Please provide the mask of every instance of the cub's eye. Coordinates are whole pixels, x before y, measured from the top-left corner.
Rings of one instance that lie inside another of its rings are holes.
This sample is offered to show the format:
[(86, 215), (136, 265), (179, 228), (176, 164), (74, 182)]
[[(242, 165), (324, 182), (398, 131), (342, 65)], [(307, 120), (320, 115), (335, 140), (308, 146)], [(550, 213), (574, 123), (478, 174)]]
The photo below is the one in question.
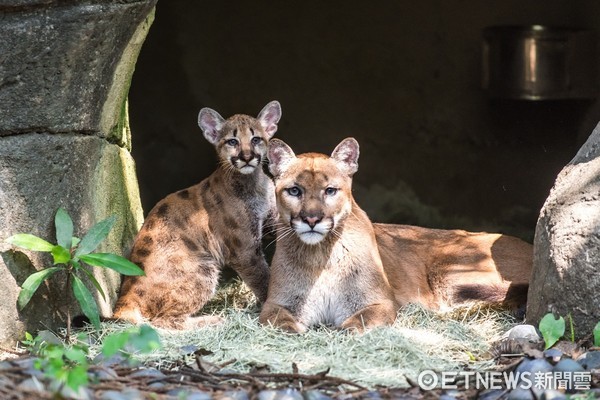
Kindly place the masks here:
[(295, 186), (287, 189), (286, 188), (287, 193), (291, 196), (295, 197), (299, 197), (301, 194), (301, 189)]
[(251, 144), (256, 146), (257, 145), (261, 143), (262, 141), (263, 140), (259, 137), (252, 137), (251, 142)]
[(329, 187), (325, 189), (325, 194), (328, 196), (332, 196), (336, 194), (338, 190), (338, 189), (331, 187)]
[(226, 144), (233, 147), (238, 145), (238, 140), (236, 139), (230, 139), (226, 141)]

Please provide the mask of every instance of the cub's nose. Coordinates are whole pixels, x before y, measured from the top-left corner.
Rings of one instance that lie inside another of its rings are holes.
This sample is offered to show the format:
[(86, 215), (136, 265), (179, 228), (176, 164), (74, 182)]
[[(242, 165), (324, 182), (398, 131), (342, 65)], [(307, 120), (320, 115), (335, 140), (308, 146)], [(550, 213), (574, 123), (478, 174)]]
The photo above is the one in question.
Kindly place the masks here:
[(238, 156), (239, 159), (247, 163), (251, 161), (254, 157), (254, 155), (250, 152), (240, 152), (240, 154)]
[(304, 222), (308, 224), (310, 228), (314, 228), (318, 222), (319, 223), (322, 219), (322, 217), (316, 216), (303, 216), (302, 219)]

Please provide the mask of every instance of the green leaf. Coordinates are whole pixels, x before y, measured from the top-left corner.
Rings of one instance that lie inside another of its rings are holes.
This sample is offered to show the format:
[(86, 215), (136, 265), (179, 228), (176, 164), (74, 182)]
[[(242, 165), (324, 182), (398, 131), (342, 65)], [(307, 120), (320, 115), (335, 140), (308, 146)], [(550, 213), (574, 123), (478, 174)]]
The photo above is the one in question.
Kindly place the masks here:
[(136, 349), (141, 352), (147, 353), (156, 350), (160, 348), (160, 339), (157, 331), (148, 325), (141, 325), (139, 334), (130, 336), (130, 341), (131, 345)]
[(107, 236), (115, 222), (115, 218), (116, 217), (112, 216), (94, 225), (88, 232), (81, 240), (75, 253), (75, 256), (79, 256), (88, 254), (95, 250), (98, 246)]
[(121, 351), (125, 346), (129, 338), (130, 334), (127, 332), (122, 332), (109, 335), (103, 340), (102, 350), (102, 354), (106, 357), (110, 357), (115, 354)]
[(70, 249), (72, 244), (73, 226), (73, 222), (69, 215), (63, 208), (58, 208), (55, 218), (56, 234), (57, 243), (61, 246), (66, 249)]
[(95, 300), (90, 292), (81, 280), (80, 278), (73, 274), (72, 279), (73, 292), (78, 302), (81, 307), (83, 312), (90, 320), (96, 329), (100, 329), (100, 325), (99, 312)]
[(88, 384), (88, 380), (87, 367), (80, 365), (76, 365), (69, 370), (66, 379), (66, 385), (75, 391), (78, 391), (80, 387)]
[(77, 246), (81, 241), (81, 239), (77, 237), (72, 237), (71, 244), (71, 248), (73, 248)]
[(545, 343), (545, 350), (551, 347), (565, 334), (565, 321), (562, 316), (555, 320), (553, 313), (547, 313), (542, 319), (539, 324), (539, 329), (544, 339)]
[(101, 295), (102, 296), (104, 300), (106, 300), (106, 296), (101, 286), (97, 280), (91, 272), (84, 268), (82, 268), (78, 269), (86, 274), (86, 275)]
[(68, 263), (71, 259), (71, 256), (70, 251), (60, 245), (55, 245), (57, 246), (54, 246), (51, 252), (53, 256), (55, 266), (57, 264), (64, 264)]
[(80, 256), (79, 259), (92, 266), (104, 267), (112, 269), (124, 275), (128, 275), (137, 276), (144, 275), (144, 271), (136, 265), (123, 257), (110, 253), (95, 253)]
[(18, 298), (18, 303), (19, 309), (23, 309), (29, 302), (31, 298), (38, 288), (43, 281), (48, 278), (55, 273), (63, 269), (64, 268), (58, 267), (51, 267), (34, 273), (27, 278), (23, 284), (20, 292)]
[(87, 355), (85, 351), (81, 347), (75, 346), (70, 348), (66, 348), (64, 354), (66, 358), (79, 364), (83, 365), (87, 365)]
[(34, 251), (51, 252), (54, 247), (54, 245), (34, 235), (28, 234), (16, 234), (6, 239), (6, 242), (15, 246)]
[(593, 330), (594, 342), (594, 346), (596, 347), (600, 347), (600, 322), (598, 322), (594, 328)]

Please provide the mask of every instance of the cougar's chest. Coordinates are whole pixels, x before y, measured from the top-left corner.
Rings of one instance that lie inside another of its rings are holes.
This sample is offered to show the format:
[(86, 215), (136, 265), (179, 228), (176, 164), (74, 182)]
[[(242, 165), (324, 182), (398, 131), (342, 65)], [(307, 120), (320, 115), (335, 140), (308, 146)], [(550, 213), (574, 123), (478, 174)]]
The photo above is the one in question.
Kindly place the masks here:
[(353, 313), (352, 309), (353, 305), (347, 296), (348, 290), (347, 286), (348, 282), (347, 277), (342, 275), (333, 269), (326, 269), (308, 286), (304, 303), (300, 309), (298, 315), (301, 322), (308, 326), (320, 325), (322, 324), (326, 325), (339, 326)]

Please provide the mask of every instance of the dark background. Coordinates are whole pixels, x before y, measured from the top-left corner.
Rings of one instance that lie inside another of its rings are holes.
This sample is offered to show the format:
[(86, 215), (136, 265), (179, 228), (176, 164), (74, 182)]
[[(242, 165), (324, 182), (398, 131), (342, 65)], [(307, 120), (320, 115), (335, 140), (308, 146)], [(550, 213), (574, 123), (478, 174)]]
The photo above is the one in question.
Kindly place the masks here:
[(574, 155), (600, 118), (600, 107), (593, 99), (544, 101), (492, 100), (481, 87), (482, 29), (488, 26), (537, 24), (595, 29), (600, 23), (600, 2), (593, 0), (438, 0), (265, 2), (163, 0), (158, 3), (155, 20), (140, 55), (130, 92), (130, 112), (134, 154), (145, 213), (166, 194), (194, 184), (210, 174), (217, 164), (214, 150), (196, 125), (199, 108), (212, 107), (226, 117), (236, 113), (256, 115), (268, 101), (278, 99), (284, 113), (276, 136), (286, 141), (298, 153), (313, 151), (329, 153), (343, 137), (354, 136), (361, 145), (360, 169), (355, 178), (355, 197), (373, 220), (437, 227), (497, 231), (514, 234), (531, 241), (538, 213), (559, 171)]

